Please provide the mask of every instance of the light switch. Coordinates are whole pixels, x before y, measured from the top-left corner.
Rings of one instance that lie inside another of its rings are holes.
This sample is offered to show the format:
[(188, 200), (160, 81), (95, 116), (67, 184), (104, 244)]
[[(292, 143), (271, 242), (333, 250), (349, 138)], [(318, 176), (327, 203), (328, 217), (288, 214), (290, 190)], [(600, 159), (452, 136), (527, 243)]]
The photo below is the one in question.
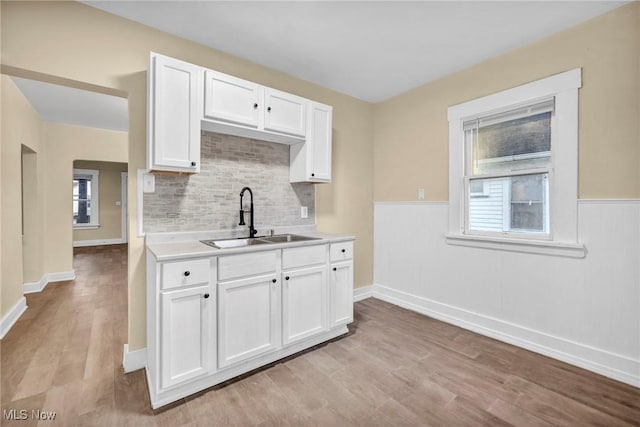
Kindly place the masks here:
[(425, 192), (424, 188), (419, 188), (417, 194), (417, 199), (420, 200), (424, 200), (425, 198)]
[(308, 218), (308, 207), (304, 206), (302, 206), (301, 209), (301, 218)]
[(121, 201), (116, 201), (115, 204), (117, 206), (121, 206)]

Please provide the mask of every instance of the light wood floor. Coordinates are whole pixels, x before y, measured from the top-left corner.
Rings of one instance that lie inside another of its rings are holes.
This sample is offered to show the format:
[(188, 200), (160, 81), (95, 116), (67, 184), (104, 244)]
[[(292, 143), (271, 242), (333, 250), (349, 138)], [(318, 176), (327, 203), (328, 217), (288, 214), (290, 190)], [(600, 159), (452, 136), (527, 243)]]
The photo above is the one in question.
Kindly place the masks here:
[(121, 365), (123, 345), (126, 341), (127, 294), (126, 285), (126, 246), (77, 249), (74, 264), (77, 280), (51, 284), (41, 293), (27, 296), (29, 309), (1, 343), (1, 409), (57, 411), (56, 421), (0, 421), (1, 425), (176, 426), (407, 426), (594, 425), (607, 426), (640, 425), (640, 390), (519, 348), (504, 344), (374, 299), (356, 303), (356, 318), (349, 335), (224, 385), (199, 393), (155, 413), (150, 409), (144, 371), (124, 375)]

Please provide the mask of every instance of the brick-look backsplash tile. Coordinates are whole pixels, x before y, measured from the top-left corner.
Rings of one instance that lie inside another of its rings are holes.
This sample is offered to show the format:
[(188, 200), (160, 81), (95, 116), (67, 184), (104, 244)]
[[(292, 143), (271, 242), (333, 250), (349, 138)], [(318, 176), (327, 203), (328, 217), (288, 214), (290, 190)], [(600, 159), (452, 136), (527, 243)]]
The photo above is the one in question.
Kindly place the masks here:
[[(145, 193), (143, 203), (144, 229), (148, 232), (238, 229), (240, 190), (248, 185), (254, 193), (255, 221), (257, 228), (267, 226), (314, 225), (314, 186), (310, 184), (289, 184), (289, 146), (285, 145), (202, 131), (201, 144), (201, 173), (192, 175), (182, 175), (156, 174), (155, 193)], [(310, 216), (306, 219), (300, 218), (300, 206), (308, 206)], [(245, 193), (245, 210), (249, 210), (249, 194)], [(249, 214), (244, 217), (248, 225)]]

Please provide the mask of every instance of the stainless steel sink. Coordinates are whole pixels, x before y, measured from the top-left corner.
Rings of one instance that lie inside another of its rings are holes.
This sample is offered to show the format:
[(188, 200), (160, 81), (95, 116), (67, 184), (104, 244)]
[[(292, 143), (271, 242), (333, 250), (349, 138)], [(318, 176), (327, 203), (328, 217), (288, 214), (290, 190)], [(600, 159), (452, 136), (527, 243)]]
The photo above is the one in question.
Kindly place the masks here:
[(261, 238), (261, 240), (271, 243), (279, 243), (294, 242), (314, 240), (319, 240), (319, 238), (315, 237), (304, 236), (292, 234), (285, 234), (281, 235), (277, 235), (266, 237)]
[(221, 240), (204, 240), (200, 242), (219, 249), (237, 248), (256, 245), (281, 243), (296, 242), (314, 240), (320, 240), (320, 238), (291, 234), (285, 234), (281, 235), (276, 235), (267, 237), (253, 238), (219, 239)]
[(210, 240), (201, 241), (201, 242), (210, 246), (218, 248), (218, 249), (235, 248), (257, 245), (269, 243), (256, 238), (241, 238), (239, 239), (232, 239)]

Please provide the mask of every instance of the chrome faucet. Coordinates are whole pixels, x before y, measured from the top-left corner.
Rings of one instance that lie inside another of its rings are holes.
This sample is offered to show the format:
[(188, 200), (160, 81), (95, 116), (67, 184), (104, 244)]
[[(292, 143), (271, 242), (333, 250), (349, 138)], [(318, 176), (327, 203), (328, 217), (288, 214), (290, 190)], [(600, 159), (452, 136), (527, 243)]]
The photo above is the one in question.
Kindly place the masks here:
[(249, 187), (245, 187), (241, 190), (240, 197), (240, 221), (238, 225), (246, 225), (244, 219), (244, 215), (245, 211), (243, 209), (243, 196), (246, 190), (250, 195), (250, 210), (251, 216), (249, 228), (249, 234), (250, 232), (249, 238), (254, 238), (258, 231), (254, 227), (254, 214), (253, 195), (252, 191)]

